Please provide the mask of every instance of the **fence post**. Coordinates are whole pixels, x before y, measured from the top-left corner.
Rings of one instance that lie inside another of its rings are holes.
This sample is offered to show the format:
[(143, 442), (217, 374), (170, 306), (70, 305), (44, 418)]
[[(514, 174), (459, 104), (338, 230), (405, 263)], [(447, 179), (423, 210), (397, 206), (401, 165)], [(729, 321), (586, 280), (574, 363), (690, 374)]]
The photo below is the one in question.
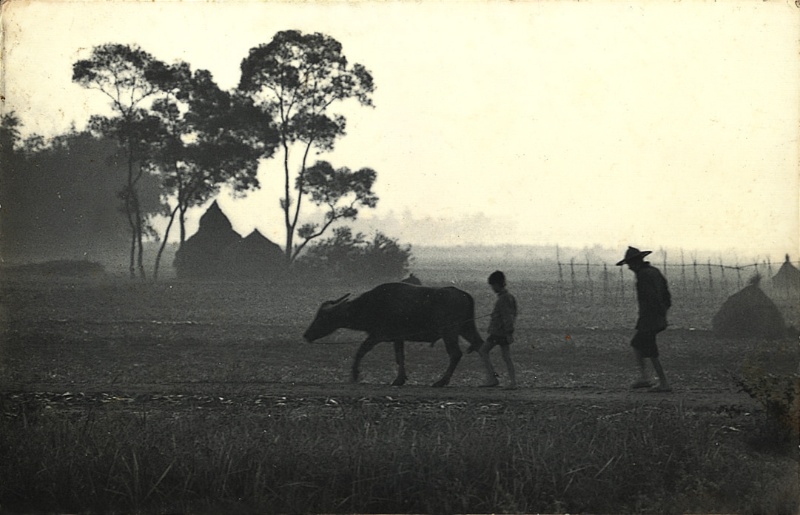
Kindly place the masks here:
[(727, 284), (725, 275), (724, 271), (725, 269), (721, 256), (719, 258), (721, 274), (721, 287), (723, 291), (723, 293), (727, 293)]
[(737, 291), (742, 289), (741, 270), (738, 260), (737, 260), (736, 264), (737, 276)]
[(681, 266), (682, 284), (682, 288), (685, 292), (687, 288), (686, 281), (686, 272), (685, 274), (686, 267), (684, 257), (684, 252), (682, 248), (681, 251)]
[(589, 258), (587, 254), (586, 269), (586, 271), (589, 288), (590, 294), (590, 299), (593, 300), (594, 298), (593, 286), (593, 282), (591, 276)]
[(603, 283), (604, 299), (608, 300), (609, 288), (609, 274), (608, 270), (607, 265), (605, 262), (603, 265)]
[(709, 258), (708, 262), (708, 266), (709, 286), (709, 291), (713, 293), (713, 285), (712, 266)]
[(574, 257), (570, 259), (571, 281), (571, 296), (574, 301), (576, 286), (574, 267)]
[(563, 297), (563, 275), (562, 264), (560, 260), (560, 253), (558, 245), (556, 249), (558, 269), (558, 290), (559, 298)]

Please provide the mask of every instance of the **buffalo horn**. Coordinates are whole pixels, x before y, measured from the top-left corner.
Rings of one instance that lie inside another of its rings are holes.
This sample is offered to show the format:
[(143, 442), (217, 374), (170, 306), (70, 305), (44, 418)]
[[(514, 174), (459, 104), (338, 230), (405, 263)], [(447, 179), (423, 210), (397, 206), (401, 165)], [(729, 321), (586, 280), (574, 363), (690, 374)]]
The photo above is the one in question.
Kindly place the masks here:
[(333, 306), (338, 304), (342, 302), (347, 299), (350, 295), (350, 293), (348, 293), (338, 299), (325, 303), (329, 305), (329, 306)]

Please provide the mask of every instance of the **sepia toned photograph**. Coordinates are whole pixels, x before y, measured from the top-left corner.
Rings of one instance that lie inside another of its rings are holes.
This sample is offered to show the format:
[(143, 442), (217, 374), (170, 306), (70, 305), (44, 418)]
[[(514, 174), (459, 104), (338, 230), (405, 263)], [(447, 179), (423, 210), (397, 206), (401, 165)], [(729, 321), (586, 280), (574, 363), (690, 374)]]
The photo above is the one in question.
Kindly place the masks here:
[(5, 0), (0, 3), (0, 513), (688, 513), (797, 514), (800, 507), (800, 4), (793, 1), (509, 1)]

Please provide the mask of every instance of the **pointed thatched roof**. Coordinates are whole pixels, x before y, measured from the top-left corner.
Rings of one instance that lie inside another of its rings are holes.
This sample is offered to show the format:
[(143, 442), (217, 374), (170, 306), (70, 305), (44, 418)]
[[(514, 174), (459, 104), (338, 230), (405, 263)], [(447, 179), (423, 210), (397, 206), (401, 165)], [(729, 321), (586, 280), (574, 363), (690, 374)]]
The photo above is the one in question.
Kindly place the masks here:
[(216, 200), (215, 200), (201, 217), (199, 224), (199, 231), (214, 232), (222, 232), (233, 231), (231, 223), (227, 216), (223, 213)]
[(277, 255), (283, 255), (281, 248), (276, 244), (263, 235), (255, 228), (250, 234), (241, 241), (240, 248), (259, 252), (263, 250), (269, 249), (268, 252), (277, 252)]
[(785, 288), (796, 289), (800, 288), (800, 271), (790, 262), (790, 258), (788, 254), (786, 254), (785, 261), (777, 272), (772, 278), (772, 285), (776, 288)]
[(258, 230), (254, 230), (246, 237), (225, 249), (220, 265), (226, 268), (223, 272), (226, 276), (244, 279), (271, 278), (285, 270), (285, 255), (279, 246), (261, 234)]
[(178, 278), (210, 278), (218, 276), (221, 267), (219, 262), (223, 251), (229, 246), (242, 240), (241, 236), (233, 230), (230, 221), (220, 208), (215, 200), (201, 218), (198, 231), (184, 242), (176, 253), (174, 264)]

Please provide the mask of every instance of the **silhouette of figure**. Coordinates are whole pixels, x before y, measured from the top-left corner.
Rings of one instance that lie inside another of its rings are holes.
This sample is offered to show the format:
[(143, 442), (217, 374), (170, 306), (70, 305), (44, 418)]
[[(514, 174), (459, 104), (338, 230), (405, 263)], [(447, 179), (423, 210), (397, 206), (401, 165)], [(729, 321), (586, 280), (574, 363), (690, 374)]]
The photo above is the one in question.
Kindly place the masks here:
[[(641, 251), (634, 247), (629, 246), (623, 259), (615, 265), (620, 266), (626, 264), (636, 274), (636, 289), (639, 313), (636, 325), (636, 332), (631, 342), (640, 374), (639, 380), (633, 383), (632, 388), (648, 388), (653, 392), (667, 392), (671, 391), (659, 359), (659, 352), (656, 341), (656, 335), (667, 327), (666, 313), (671, 306), (671, 297), (666, 280), (659, 270), (643, 259), (652, 251)], [(650, 359), (660, 382), (654, 387), (646, 374), (645, 359)]]
[(491, 314), (490, 323), (488, 330), (489, 336), (479, 350), (486, 372), (486, 381), (481, 387), (494, 387), (500, 384), (488, 354), (494, 346), (499, 345), (502, 357), (506, 365), (509, 376), (509, 382), (505, 389), (515, 389), (517, 386), (514, 366), (511, 358), (510, 347), (514, 340), (514, 327), (517, 314), (517, 303), (515, 298), (506, 288), (506, 279), (504, 273), (500, 271), (495, 271), (488, 277), (488, 283), (497, 296), (494, 308)]

